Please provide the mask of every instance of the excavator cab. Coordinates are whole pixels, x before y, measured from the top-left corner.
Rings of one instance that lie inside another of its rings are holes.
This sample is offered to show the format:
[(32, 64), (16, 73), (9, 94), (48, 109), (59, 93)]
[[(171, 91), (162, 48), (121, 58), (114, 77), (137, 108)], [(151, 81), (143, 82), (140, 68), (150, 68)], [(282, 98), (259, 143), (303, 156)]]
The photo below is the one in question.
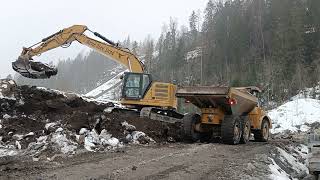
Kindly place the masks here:
[(150, 74), (140, 73), (125, 72), (123, 79), (123, 83), (122, 96), (124, 99), (132, 100), (136, 100), (143, 99), (146, 93), (149, 89), (150, 88), (152, 83), (152, 79)]
[(50, 66), (50, 65), (39, 62), (37, 62), (30, 60), (26, 60), (22, 57), (20, 56), (16, 61), (12, 62), (12, 68), (17, 72), (23, 76), (28, 78), (37, 79), (44, 79), (49, 78), (57, 74), (57, 68)]

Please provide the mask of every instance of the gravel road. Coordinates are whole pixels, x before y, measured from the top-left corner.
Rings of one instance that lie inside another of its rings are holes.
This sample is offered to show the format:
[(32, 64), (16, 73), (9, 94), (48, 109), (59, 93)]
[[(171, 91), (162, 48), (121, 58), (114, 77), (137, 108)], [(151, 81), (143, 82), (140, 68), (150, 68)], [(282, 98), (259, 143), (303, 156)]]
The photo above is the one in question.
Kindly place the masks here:
[(251, 142), (245, 145), (238, 145), (234, 146), (215, 143), (205, 144), (188, 144), (180, 143), (146, 146), (136, 145), (124, 148), (115, 152), (93, 153), (82, 153), (71, 158), (57, 157), (54, 161), (48, 162), (34, 162), (26, 160), (13, 160), (4, 165), (0, 166), (0, 179), (218, 179), (266, 179), (269, 174), (268, 165), (270, 162), (267, 157), (272, 153), (273, 147), (272, 143), (259, 143)]

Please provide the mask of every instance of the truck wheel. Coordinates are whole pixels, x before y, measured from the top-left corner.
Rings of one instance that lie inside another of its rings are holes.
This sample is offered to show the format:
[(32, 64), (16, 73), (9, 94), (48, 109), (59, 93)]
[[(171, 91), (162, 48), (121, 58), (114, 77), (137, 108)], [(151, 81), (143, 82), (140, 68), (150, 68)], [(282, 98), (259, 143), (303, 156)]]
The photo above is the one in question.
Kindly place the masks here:
[(269, 123), (267, 119), (263, 119), (261, 126), (261, 129), (256, 131), (254, 131), (254, 137), (255, 141), (262, 142), (267, 142), (269, 137)]
[(189, 113), (191, 114), (186, 114), (183, 119), (183, 125), (184, 139), (187, 141), (195, 142), (199, 140), (201, 136), (201, 133), (195, 131), (195, 127), (198, 122), (199, 124), (201, 120), (201, 116), (195, 113)]
[(234, 145), (239, 143), (242, 134), (241, 121), (240, 117), (236, 116), (225, 116), (224, 120), (222, 121), (221, 130), (222, 141), (227, 144), (231, 144)]
[(210, 142), (212, 138), (212, 132), (203, 132), (205, 133), (201, 133), (200, 138), (200, 142), (203, 143), (210, 143)]
[(241, 120), (242, 124), (242, 133), (240, 141), (240, 143), (247, 144), (245, 143), (249, 142), (251, 132), (250, 129), (251, 131), (251, 126), (250, 121), (248, 117), (249, 116), (244, 116), (241, 118), (242, 122)]

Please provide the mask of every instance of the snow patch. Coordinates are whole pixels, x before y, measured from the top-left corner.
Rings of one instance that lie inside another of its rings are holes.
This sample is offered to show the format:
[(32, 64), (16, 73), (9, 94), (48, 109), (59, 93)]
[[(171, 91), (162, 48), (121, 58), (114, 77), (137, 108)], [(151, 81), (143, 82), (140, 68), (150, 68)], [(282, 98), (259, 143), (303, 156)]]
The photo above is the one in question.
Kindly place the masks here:
[(48, 137), (46, 136), (41, 136), (37, 138), (36, 139), (38, 143), (45, 143)]
[(84, 142), (84, 147), (89, 151), (96, 151), (102, 146), (107, 146), (116, 147), (121, 146), (120, 141), (116, 138), (114, 137), (110, 134), (104, 129), (102, 130), (100, 134), (97, 133), (95, 129), (94, 129), (91, 131), (87, 130), (84, 128), (83, 128), (81, 133), (85, 135)]
[(307, 165), (305, 165), (300, 162), (298, 162), (296, 158), (292, 155), (288, 153), (284, 150), (278, 147), (277, 146), (277, 150), (280, 152), (281, 158), (280, 156), (280, 160), (284, 162), (285, 161), (286, 161), (290, 164), (292, 169), (299, 173), (303, 171), (308, 172), (308, 168), (305, 166)]
[(320, 82), (317, 83), (319, 84), (314, 87), (310, 88), (306, 88), (302, 90), (295, 96), (290, 99), (293, 100), (302, 99), (306, 98), (319, 99), (320, 97)]
[(89, 130), (85, 128), (81, 128), (79, 132), (80, 135), (86, 134), (88, 131)]
[(320, 100), (319, 100), (307, 98), (305, 99), (297, 99), (286, 103), (280, 106), (279, 107), (268, 112), (268, 114), (272, 120), (273, 124), (273, 129), (270, 131), (273, 133), (277, 133), (282, 132), (286, 130), (291, 130), (289, 131), (295, 132), (299, 130), (301, 131), (305, 131), (309, 130), (309, 128), (305, 126), (300, 126), (307, 123), (310, 124), (316, 122), (320, 122)]
[(7, 119), (11, 118), (11, 116), (7, 114), (4, 114), (3, 117), (3, 119)]
[(34, 132), (29, 132), (29, 133), (24, 135), (24, 137), (30, 136), (34, 136), (35, 135)]
[(106, 108), (105, 108), (103, 112), (106, 113), (111, 113), (113, 111), (114, 107), (108, 107)]
[(62, 153), (67, 154), (75, 154), (75, 150), (77, 149), (77, 143), (74, 142), (70, 140), (66, 137), (66, 134), (62, 133), (62, 131), (55, 132), (57, 133), (53, 133), (51, 138), (51, 142), (56, 144)]
[(125, 129), (129, 131), (133, 131), (136, 130), (136, 127), (130, 124), (125, 121), (120, 124), (125, 127)]
[(37, 89), (51, 93), (58, 94), (65, 96), (67, 96), (64, 94), (66, 93), (58, 90), (50, 89), (49, 89), (45, 87), (36, 87)]
[(58, 124), (56, 123), (52, 122), (54, 123), (49, 123), (45, 124), (45, 129), (48, 130), (50, 128), (55, 126), (56, 125)]
[(21, 145), (19, 141), (16, 141), (15, 144), (20, 151), (21, 149)]
[(144, 133), (145, 132), (137, 131), (133, 131), (131, 134), (127, 135), (126, 139), (129, 141), (130, 141), (135, 144), (140, 144), (155, 143), (155, 141)]
[(273, 163), (269, 165), (270, 170), (272, 174), (268, 177), (270, 177), (270, 179), (275, 180), (289, 180), (291, 179), (289, 175), (276, 164), (276, 162), (271, 158), (269, 158), (272, 162)]
[(18, 154), (18, 152), (14, 150), (5, 148), (1, 148), (0, 146), (0, 157), (9, 156), (13, 156)]
[(59, 127), (58, 130), (57, 128), (55, 132), (57, 133), (58, 132), (62, 132), (63, 130), (63, 128)]
[(124, 72), (127, 72), (127, 70), (119, 73), (115, 76), (103, 84), (91, 91), (84, 95), (87, 97), (92, 98), (93, 98), (97, 100), (106, 101), (110, 102), (110, 100), (115, 99), (114, 94), (117, 93), (115, 89), (120, 85), (122, 81), (120, 77), (123, 76)]

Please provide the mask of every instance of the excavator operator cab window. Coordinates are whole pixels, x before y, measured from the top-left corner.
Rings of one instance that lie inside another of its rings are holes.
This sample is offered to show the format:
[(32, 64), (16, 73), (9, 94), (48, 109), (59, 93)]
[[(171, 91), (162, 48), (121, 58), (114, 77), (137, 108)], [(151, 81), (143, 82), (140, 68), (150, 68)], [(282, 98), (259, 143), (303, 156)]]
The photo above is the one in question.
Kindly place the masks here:
[(122, 97), (126, 99), (142, 99), (149, 88), (151, 84), (151, 79), (149, 74), (137, 73), (125, 73), (124, 78), (124, 84), (122, 92)]

